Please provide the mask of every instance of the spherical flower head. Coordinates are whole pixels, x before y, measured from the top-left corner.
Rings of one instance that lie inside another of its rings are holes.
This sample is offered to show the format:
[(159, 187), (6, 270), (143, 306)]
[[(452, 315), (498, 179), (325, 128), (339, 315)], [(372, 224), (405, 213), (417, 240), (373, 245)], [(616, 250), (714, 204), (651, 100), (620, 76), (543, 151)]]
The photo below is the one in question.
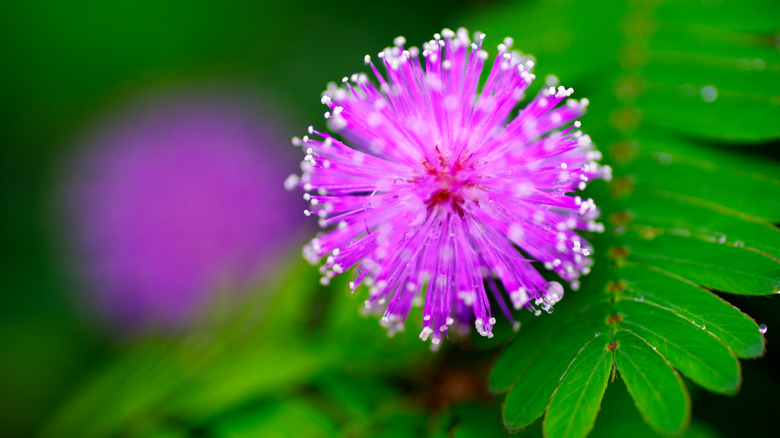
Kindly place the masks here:
[(565, 288), (558, 282), (545, 280), (537, 269), (552, 270), (575, 290), (580, 276), (590, 271), (592, 248), (575, 230), (603, 231), (593, 200), (573, 195), (590, 181), (610, 176), (610, 169), (597, 163), (602, 158), (576, 120), (584, 113), (588, 101), (568, 99), (573, 90), (555, 86), (552, 76), (533, 100), (512, 117), (514, 109), (533, 80), (533, 58), (512, 50), (509, 37), (499, 47), (483, 86), (478, 85), (489, 56), (482, 48), (484, 34), (476, 34), (473, 43), (464, 28), (456, 32), (446, 29), (419, 48), (406, 48), (402, 36), (377, 56), (387, 72), (384, 77), (368, 54), (364, 59), (378, 83), (361, 73), (342, 80), (343, 86), (330, 85), (322, 98), (329, 126), (340, 138), (310, 128), (307, 136), (292, 141), (306, 152), (301, 175), (288, 177), (288, 187), (300, 186), (311, 206), (304, 214), (317, 216), (324, 231), (304, 247), (304, 256), (313, 263), (321, 263), (322, 284), (355, 267), (351, 290), (362, 284), (368, 286), (367, 310), (382, 313), (381, 323), (393, 333), (402, 329), (412, 307), (424, 303), (422, 340), (430, 339), (435, 349), (452, 328), (466, 328), (473, 323), (480, 334), (491, 338), (494, 323), (488, 295), (492, 294), (512, 325), (516, 327), (505, 298), (516, 309), (526, 308), (538, 315), (561, 299)]
[(299, 197), (280, 189), (280, 182), (287, 174), (282, 168), (295, 163), (295, 157), (285, 154), (276, 125), (250, 102), (225, 92), (171, 92), (145, 99), (110, 117), (84, 139), (85, 151), (73, 170), (66, 206), (72, 219), (72, 240), (78, 251), (77, 267), (83, 274), (88, 302), (108, 324), (128, 333), (147, 328), (177, 329), (186, 327), (219, 292), (239, 290), (273, 267), (281, 251), (296, 240), (302, 202)]

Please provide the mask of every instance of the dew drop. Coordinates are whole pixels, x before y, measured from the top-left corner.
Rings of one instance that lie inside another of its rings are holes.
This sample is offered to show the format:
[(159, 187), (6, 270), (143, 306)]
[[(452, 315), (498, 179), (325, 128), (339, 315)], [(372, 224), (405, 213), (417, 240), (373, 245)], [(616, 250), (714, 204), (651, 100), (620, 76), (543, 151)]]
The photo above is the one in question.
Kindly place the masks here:
[(564, 292), (563, 286), (559, 283), (551, 280), (548, 284), (545, 296), (545, 300), (548, 304), (552, 305), (558, 302), (563, 298)]
[(636, 301), (642, 302), (644, 299), (645, 298), (641, 295), (637, 295), (635, 298), (635, 302)]
[(713, 237), (713, 241), (717, 241), (719, 243), (723, 243), (725, 242), (727, 238), (725, 234), (719, 232), (715, 232)]
[(712, 86), (706, 86), (701, 89), (700, 94), (703, 101), (708, 103), (712, 102), (716, 100), (718, 96), (718, 92), (716, 88)]
[(658, 155), (657, 153), (657, 158), (660, 164), (665, 165), (669, 165), (672, 161), (672, 156), (668, 153), (659, 153)]
[(766, 334), (767, 330), (768, 330), (766, 325), (764, 324), (760, 324), (759, 326), (759, 330), (761, 334)]

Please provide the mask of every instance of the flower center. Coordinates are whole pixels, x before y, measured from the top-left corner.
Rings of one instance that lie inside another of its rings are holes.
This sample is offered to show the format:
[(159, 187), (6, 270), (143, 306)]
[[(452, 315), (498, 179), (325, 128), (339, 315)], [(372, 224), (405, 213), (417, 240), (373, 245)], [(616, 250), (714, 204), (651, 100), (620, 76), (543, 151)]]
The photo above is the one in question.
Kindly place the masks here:
[(476, 186), (468, 177), (464, 177), (463, 167), (460, 162), (451, 167), (447, 166), (435, 167), (426, 161), (422, 163), (428, 175), (425, 179), (425, 184), (428, 193), (424, 200), (429, 214), (433, 212), (437, 206), (445, 206), (450, 205), (453, 210), (461, 217), (465, 215), (464, 206), (466, 189)]

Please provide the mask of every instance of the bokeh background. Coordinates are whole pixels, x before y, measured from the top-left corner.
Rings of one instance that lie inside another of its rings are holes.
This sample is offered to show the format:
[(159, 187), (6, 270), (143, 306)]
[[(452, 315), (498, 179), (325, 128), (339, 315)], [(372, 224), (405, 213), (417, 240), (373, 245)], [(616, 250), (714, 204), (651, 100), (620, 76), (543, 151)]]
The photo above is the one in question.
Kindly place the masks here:
[[(2, 182), (2, 264), (0, 268), (0, 436), (401, 436), (501, 434), (498, 401), (487, 394), (484, 380), (497, 350), (495, 344), (468, 341), (432, 355), (411, 329), (389, 340), (376, 321), (358, 315), (362, 298), (350, 296), (341, 282), (322, 288), (315, 268), (301, 262), (300, 247), (315, 228), (299, 214), (305, 207), (298, 194), (283, 192), (284, 177), (296, 172), (299, 158), (288, 138), (304, 134), (309, 123), (324, 127), (319, 97), (328, 82), (363, 69), (363, 55), (379, 51), (400, 34), (416, 46), (444, 27), (486, 31), (490, 48), (511, 34), (518, 48), (537, 56), (542, 74), (553, 71), (581, 97), (607, 89), (632, 94), (632, 83), (614, 82), (600, 72), (636, 62), (637, 52), (620, 48), (619, 36), (647, 33), (655, 22), (635, 18), (626, 10), (653, 6), (658, 2), (638, 0), (574, 6), (569, 1), (327, 2), (303, 0), (246, 2), (162, 1), (127, 2), (21, 2), (4, 6), (0, 24), (3, 57), (1, 178)], [(697, 392), (694, 405), (697, 427), (727, 436), (771, 426), (780, 385), (775, 338), (778, 300), (760, 298), (731, 300), (768, 327), (769, 352), (763, 360), (743, 362), (744, 390), (733, 398)], [(747, 2), (745, 7), (766, 10), (764, 23), (744, 23), (744, 27), (775, 28), (756, 43), (777, 53), (780, 11), (774, 2)], [(625, 395), (609, 390), (596, 432), (610, 435), (609, 416), (627, 418)], [(713, 0), (674, 10), (673, 20), (696, 22), (702, 9), (724, 3)], [(761, 140), (740, 153), (776, 159), (777, 142)], [(746, 68), (758, 71), (777, 69), (776, 64), (750, 56)], [(732, 26), (739, 18), (716, 20), (711, 27)]]

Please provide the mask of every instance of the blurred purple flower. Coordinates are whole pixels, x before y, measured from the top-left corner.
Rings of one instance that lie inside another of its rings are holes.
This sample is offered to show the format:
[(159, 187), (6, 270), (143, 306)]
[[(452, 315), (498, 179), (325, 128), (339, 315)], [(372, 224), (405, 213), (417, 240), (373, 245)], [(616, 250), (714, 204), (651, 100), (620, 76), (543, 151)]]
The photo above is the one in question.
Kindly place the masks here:
[(318, 216), (321, 227), (328, 229), (304, 248), (304, 255), (314, 264), (324, 259), (322, 283), (356, 266), (352, 291), (361, 283), (369, 286), (368, 310), (384, 314), (381, 321), (392, 333), (402, 329), (412, 306), (424, 301), (422, 338), (438, 346), (453, 323), (474, 324), (481, 335), (491, 337), (494, 323), (487, 294), (491, 292), (511, 323), (515, 323), (496, 283), (501, 282), (514, 308), (549, 312), (565, 291), (560, 283), (546, 281), (532, 264), (537, 261), (577, 289), (579, 276), (590, 271), (592, 248), (574, 230), (600, 231), (604, 227), (594, 220), (599, 214), (592, 200), (570, 195), (594, 179), (609, 177), (609, 168), (596, 163), (601, 157), (575, 120), (585, 112), (587, 100), (563, 102), (573, 90), (548, 85), (514, 117), (512, 112), (534, 78), (532, 58), (510, 50), (510, 38), (501, 43), (489, 74), (479, 92), (480, 75), (489, 55), (482, 49), (483, 33), (472, 42), (464, 28), (456, 33), (446, 29), (421, 47), (405, 49), (403, 37), (378, 55), (387, 72), (386, 80), (367, 55), (365, 60), (380, 83), (377, 88), (364, 73), (343, 78), (344, 87), (330, 86), (322, 98), (330, 128), (339, 132), (346, 142), (310, 128), (307, 136), (293, 141), (304, 148), (303, 175), (288, 177), (287, 187), (302, 186), (312, 207), (305, 213)]
[(245, 286), (272, 267), (295, 237), (300, 215), (300, 199), (283, 190), (280, 183), (287, 174), (282, 170), (296, 160), (284, 152), (279, 137), (278, 126), (244, 100), (220, 94), (166, 95), (147, 101), (111, 119), (86, 141), (87, 153), (75, 168), (75, 184), (70, 186), (68, 199), (73, 213), (74, 240), (91, 299), (103, 317), (112, 325), (129, 331), (148, 326), (174, 328), (185, 326), (222, 288), (235, 289)]

